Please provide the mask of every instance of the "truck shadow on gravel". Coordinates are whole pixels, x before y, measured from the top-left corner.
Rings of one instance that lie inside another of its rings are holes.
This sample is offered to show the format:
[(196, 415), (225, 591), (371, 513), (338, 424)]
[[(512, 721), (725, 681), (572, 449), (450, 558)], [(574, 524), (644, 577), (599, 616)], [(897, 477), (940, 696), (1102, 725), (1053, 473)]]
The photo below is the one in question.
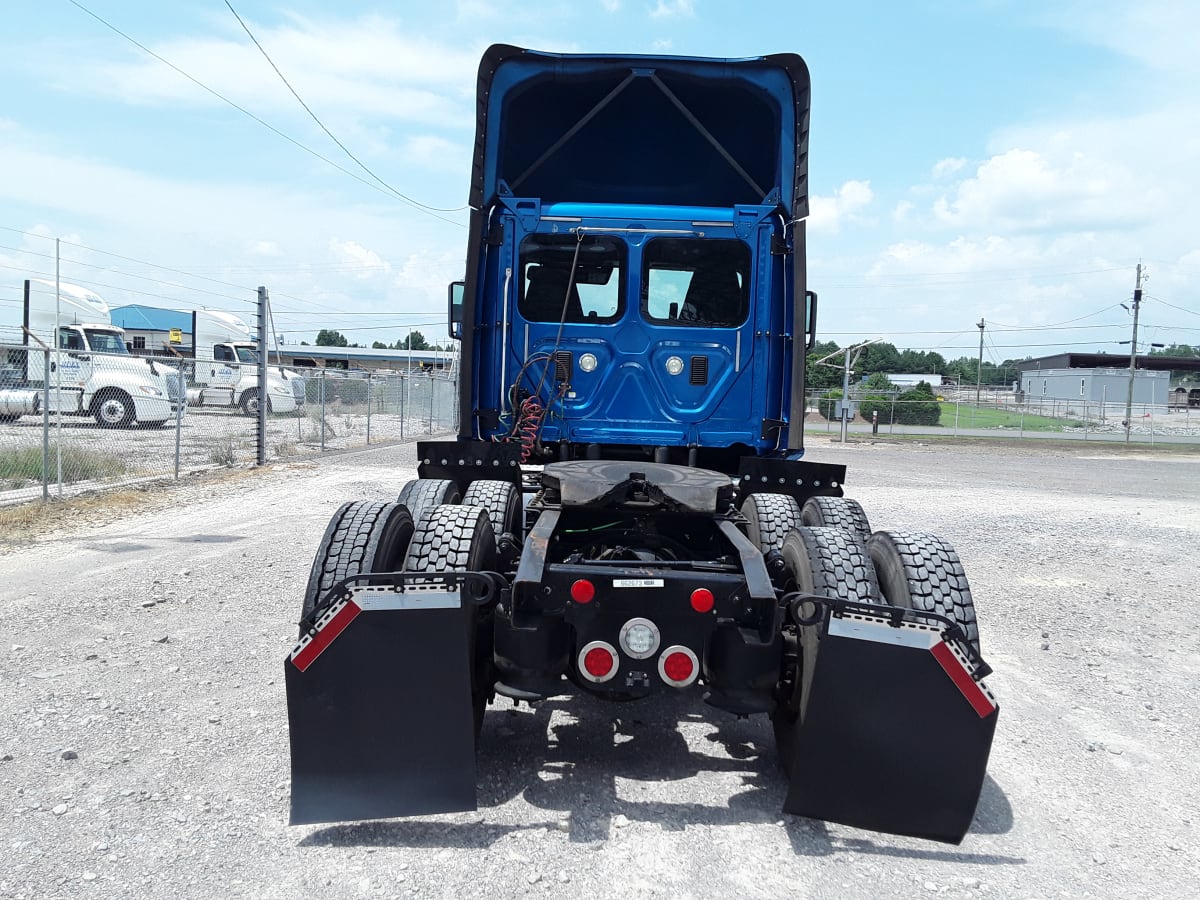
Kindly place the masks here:
[[(533, 706), (491, 708), (485, 717), (477, 755), (477, 812), (440, 817), (337, 825), (318, 829), (299, 842), (301, 846), (380, 846), (486, 848), (510, 833), (541, 830), (564, 831), (571, 842), (597, 846), (607, 841), (613, 830), (651, 822), (665, 830), (681, 832), (689, 826), (781, 825), (798, 855), (818, 856), (849, 852), (994, 864), (1023, 864), (1021, 859), (927, 843), (915, 849), (909, 839), (885, 836), (857, 839), (832, 836), (824, 822), (785, 815), (782, 811), (788, 783), (778, 765), (770, 721), (764, 716), (740, 719), (709, 707), (694, 695), (688, 698), (660, 697), (618, 706), (583, 696), (550, 700)], [(1001, 788), (988, 777), (970, 834), (1002, 834), (1012, 828), (1012, 810)]]

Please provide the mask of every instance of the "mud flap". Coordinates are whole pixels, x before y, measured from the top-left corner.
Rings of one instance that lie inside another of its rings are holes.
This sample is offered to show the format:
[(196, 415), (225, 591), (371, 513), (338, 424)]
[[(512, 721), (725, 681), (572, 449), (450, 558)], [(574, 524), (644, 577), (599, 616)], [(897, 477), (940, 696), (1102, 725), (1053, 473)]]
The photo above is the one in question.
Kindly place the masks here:
[(291, 749), (291, 824), (335, 822), (471, 810), (476, 808), (475, 741), (469, 659), (471, 617), (457, 590), (398, 591), (394, 588), (360, 587), (349, 590), (325, 612), (284, 663)]
[(807, 704), (796, 727), (785, 812), (871, 830), (959, 844), (972, 822), (982, 787), (998, 714), (996, 699), (972, 675), (982, 664), (973, 661), (957, 639), (946, 640), (938, 627), (908, 622), (892, 624), (886, 615), (869, 615), (831, 616), (820, 639)]

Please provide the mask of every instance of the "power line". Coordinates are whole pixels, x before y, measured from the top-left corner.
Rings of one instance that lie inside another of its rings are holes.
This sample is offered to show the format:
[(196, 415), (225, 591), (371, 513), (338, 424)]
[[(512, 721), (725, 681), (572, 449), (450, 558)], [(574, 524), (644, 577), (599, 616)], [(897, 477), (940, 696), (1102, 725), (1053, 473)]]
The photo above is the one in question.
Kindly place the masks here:
[(398, 197), (416, 207), (431, 212), (455, 212), (463, 210), (468, 207), (444, 208), (434, 207), (420, 202), (399, 191), (380, 177), (356, 156), (331, 132), (297, 92), (229, 1), (225, 0), (226, 5), (265, 59), (294, 97), (313, 120), (332, 141), (353, 161), (379, 184)]
[(158, 54), (75, 0), (68, 0), (68, 2), (135, 46), (178, 73), (208, 93), (247, 116), (285, 140), (372, 189), (391, 197), (398, 197), (423, 213), (461, 228), (466, 228), (464, 224), (441, 216), (390, 190), (386, 190), (339, 165), (325, 156), (300, 142), (215, 90)]
[(1149, 295), (1145, 295), (1147, 299), (1151, 299), (1157, 302), (1176, 310), (1190, 314), (1200, 316), (1200, 312), (1199, 312), (1174, 305), (1160, 298)]

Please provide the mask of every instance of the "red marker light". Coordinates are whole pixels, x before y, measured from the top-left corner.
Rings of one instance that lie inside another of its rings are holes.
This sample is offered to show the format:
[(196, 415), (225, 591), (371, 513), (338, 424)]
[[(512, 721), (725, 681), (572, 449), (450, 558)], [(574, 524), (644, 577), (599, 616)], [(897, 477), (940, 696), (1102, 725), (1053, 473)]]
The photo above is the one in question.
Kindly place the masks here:
[(699, 588), (692, 592), (690, 599), (691, 606), (697, 613), (708, 613), (713, 609), (715, 601), (714, 596), (711, 591), (705, 588)]
[(595, 598), (595, 589), (593, 584), (584, 578), (576, 581), (571, 585), (570, 592), (571, 597), (575, 602), (583, 604), (589, 603)]
[(699, 662), (695, 653), (690, 649), (681, 645), (674, 645), (667, 648), (660, 657), (658, 666), (660, 675), (665, 682), (672, 686), (681, 688), (689, 686), (697, 680), (699, 673)]
[(619, 659), (615, 648), (609, 643), (602, 641), (593, 641), (584, 646), (577, 655), (577, 663), (581, 676), (592, 683), (603, 683), (614, 677), (617, 672)]
[(602, 679), (610, 673), (614, 665), (614, 661), (611, 653), (603, 648), (596, 647), (589, 651), (584, 658), (584, 667), (588, 674), (597, 679)]

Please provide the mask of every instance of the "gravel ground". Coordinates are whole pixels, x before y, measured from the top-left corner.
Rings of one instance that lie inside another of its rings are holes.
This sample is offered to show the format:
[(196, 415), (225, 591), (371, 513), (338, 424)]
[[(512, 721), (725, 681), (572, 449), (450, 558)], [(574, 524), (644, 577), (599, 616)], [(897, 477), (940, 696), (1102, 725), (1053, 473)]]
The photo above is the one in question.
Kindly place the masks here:
[(576, 897), (1033, 898), (1194, 896), (1200, 873), (1200, 783), (1196, 751), (1200, 670), (1194, 560), (1200, 525), (1200, 455), (1085, 446), (834, 443), (811, 439), (811, 458), (850, 465), (849, 492), (864, 504), (875, 526), (940, 532), (959, 548), (975, 591), (985, 652), (1002, 709), (989, 775), (972, 831), (958, 848), (782, 816), (784, 792), (766, 719), (737, 720), (691, 699), (613, 706), (587, 700), (489, 709), (482, 729), (478, 813), (329, 827), (287, 827), (288, 753), (282, 673), (312, 555), (330, 514), (347, 498), (392, 498), (414, 469), (412, 444), (282, 464), (253, 477), (185, 484), (153, 496), (138, 515), (92, 512), (63, 528), (0, 547), (0, 604), (7, 626), (0, 652), (0, 897)]

